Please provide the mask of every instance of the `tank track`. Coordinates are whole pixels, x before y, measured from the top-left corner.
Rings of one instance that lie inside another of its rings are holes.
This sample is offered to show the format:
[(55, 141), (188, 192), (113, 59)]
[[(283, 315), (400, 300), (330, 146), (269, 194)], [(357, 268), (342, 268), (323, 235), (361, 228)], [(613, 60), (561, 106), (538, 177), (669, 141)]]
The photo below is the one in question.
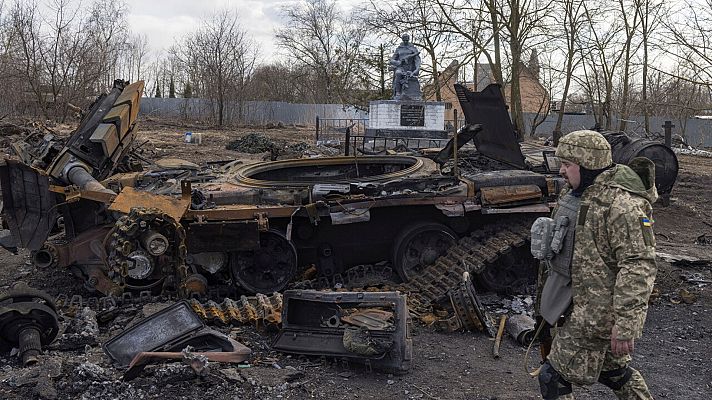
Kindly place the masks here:
[(417, 277), (406, 283), (395, 283), (396, 277), (386, 262), (372, 265), (361, 265), (348, 269), (342, 274), (297, 282), (291, 285), (291, 289), (316, 290), (347, 290), (351, 291), (398, 290), (408, 294), (409, 307), (413, 310), (427, 312), (432, 304), (446, 300), (449, 291), (460, 287), (464, 271), (476, 276), (489, 266), (494, 265), (501, 256), (517, 248), (527, 245), (529, 240), (531, 223), (514, 221), (500, 221), (499, 223), (487, 225), (462, 238), (433, 264), (425, 268)]
[[(461, 286), (463, 273), (478, 274), (496, 263), (501, 256), (528, 243), (531, 225), (524, 221), (519, 222), (501, 221), (497, 224), (487, 225), (462, 238), (433, 264), (427, 267), (414, 279), (406, 283), (395, 283), (395, 274), (387, 262), (370, 265), (360, 265), (329, 278), (323, 277), (294, 283), (289, 287), (293, 289), (312, 290), (387, 291), (398, 290), (408, 294), (409, 309), (418, 312), (428, 312), (432, 304), (438, 303), (448, 299), (448, 292)], [(60, 295), (57, 299), (58, 308), (65, 310), (86, 305), (95, 310), (110, 309), (119, 306), (168, 300), (165, 296), (152, 296), (150, 292), (143, 292), (136, 296), (126, 292), (122, 297), (84, 298), (78, 295), (72, 296)], [(210, 322), (226, 323), (231, 322), (244, 322), (245, 317), (233, 312), (236, 305), (244, 305), (244, 300), (214, 303), (225, 299), (226, 291), (216, 287), (211, 289), (206, 297), (200, 302), (193, 301), (191, 305)], [(249, 303), (278, 305), (280, 301), (273, 296), (266, 303), (264, 299)], [(268, 307), (264, 315), (275, 315), (274, 310)], [(275, 320), (265, 320), (264, 325), (274, 324)], [(202, 312), (198, 303), (202, 303), (206, 312)], [(246, 315), (253, 315), (248, 306)]]
[(515, 248), (525, 246), (530, 238), (530, 225), (525, 221), (512, 223), (502, 222), (486, 226), (461, 239), (433, 264), (427, 267), (416, 277), (410, 281), (399, 286), (398, 290), (407, 293), (409, 297), (409, 302), (416, 310), (428, 308), (431, 304), (439, 302), (446, 298), (448, 291), (459, 286), (464, 272), (475, 275), (484, 271), (487, 267), (496, 263), (498, 258)]

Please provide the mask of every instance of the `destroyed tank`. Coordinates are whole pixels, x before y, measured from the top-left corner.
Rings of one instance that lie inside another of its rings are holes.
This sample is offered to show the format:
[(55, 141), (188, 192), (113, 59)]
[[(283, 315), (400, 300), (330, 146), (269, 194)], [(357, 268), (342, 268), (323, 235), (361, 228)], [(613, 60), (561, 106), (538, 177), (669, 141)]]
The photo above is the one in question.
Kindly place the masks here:
[[(300, 159), (250, 164), (229, 163), (217, 169), (202, 169), (180, 163), (161, 169), (143, 170), (132, 150), (143, 83), (116, 82), (110, 92), (97, 98), (67, 142), (59, 146), (54, 138), (34, 139), (31, 145), (15, 146), (18, 157), (5, 159), (0, 167), (3, 202), (4, 246), (28, 248), (37, 267), (68, 270), (83, 279), (87, 289), (115, 296), (130, 291), (176, 292), (183, 296), (202, 295), (214, 288), (225, 287), (245, 292), (269, 293), (283, 290), (290, 282), (310, 276), (343, 286), (356, 285), (368, 274), (387, 276), (377, 263), (385, 261), (397, 275), (393, 284), (422, 304), (442, 299), (450, 288), (460, 285), (463, 273), (471, 272), (482, 289), (500, 292), (520, 292), (535, 280), (535, 263), (528, 250), (529, 227), (535, 218), (549, 213), (563, 182), (552, 165), (552, 152), (539, 154), (539, 163), (526, 160), (517, 142), (499, 87), (491, 86), (479, 93), (455, 86), (468, 123), (444, 149), (430, 156), (394, 155)], [(471, 141), (476, 145), (475, 156), (452, 160), (462, 146)]]

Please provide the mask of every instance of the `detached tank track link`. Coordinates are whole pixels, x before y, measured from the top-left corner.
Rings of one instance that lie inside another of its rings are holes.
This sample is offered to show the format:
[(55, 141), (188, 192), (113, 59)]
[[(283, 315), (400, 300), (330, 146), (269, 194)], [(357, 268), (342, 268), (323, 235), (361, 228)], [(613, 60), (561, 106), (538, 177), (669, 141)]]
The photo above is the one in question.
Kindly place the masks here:
[(468, 236), (462, 238), (433, 264), (428, 266), (416, 277), (410, 281), (399, 286), (398, 290), (408, 293), (410, 306), (418, 310), (424, 310), (430, 305), (441, 301), (445, 298), (450, 290), (459, 286), (462, 281), (463, 273), (468, 272), (475, 275), (481, 273), (489, 266), (495, 264), (498, 258), (515, 248), (525, 246), (530, 238), (530, 225), (521, 222), (517, 222), (512, 224), (499, 222), (475, 231)]
[[(220, 292), (214, 291), (212, 296), (207, 297), (187, 299), (192, 309), (207, 323), (221, 325), (244, 325), (251, 324), (259, 328), (267, 328), (276, 326), (280, 324), (283, 301), (281, 292), (270, 295), (258, 294), (254, 296), (241, 296), (236, 300), (222, 296)], [(182, 300), (181, 298), (161, 295), (155, 296), (149, 291), (144, 291), (136, 295), (127, 291), (121, 296), (91, 297), (85, 298), (80, 295), (69, 296), (65, 294), (59, 294), (54, 301), (58, 309), (68, 316), (72, 316), (84, 307), (88, 307), (97, 313), (97, 320), (103, 322), (112, 319), (114, 313), (124, 307), (144, 305), (150, 303)]]

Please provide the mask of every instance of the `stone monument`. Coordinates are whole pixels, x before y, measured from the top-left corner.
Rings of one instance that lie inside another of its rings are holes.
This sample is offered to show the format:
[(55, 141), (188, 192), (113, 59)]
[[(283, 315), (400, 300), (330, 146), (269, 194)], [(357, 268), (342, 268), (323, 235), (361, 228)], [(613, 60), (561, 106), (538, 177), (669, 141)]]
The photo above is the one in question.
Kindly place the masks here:
[(401, 36), (402, 42), (396, 49), (389, 61), (389, 68), (393, 73), (393, 95), (391, 100), (380, 100), (369, 102), (369, 123), (365, 133), (370, 136), (446, 139), (447, 135), (444, 125), (445, 102), (429, 102), (423, 101), (418, 76), (420, 69), (421, 61), (418, 49), (411, 43), (409, 35), (405, 34)]

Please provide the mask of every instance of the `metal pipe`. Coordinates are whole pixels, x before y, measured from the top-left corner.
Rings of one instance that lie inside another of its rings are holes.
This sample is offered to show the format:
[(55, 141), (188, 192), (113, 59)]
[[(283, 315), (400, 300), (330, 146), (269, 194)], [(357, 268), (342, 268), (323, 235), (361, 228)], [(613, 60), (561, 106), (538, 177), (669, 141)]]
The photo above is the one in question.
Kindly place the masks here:
[(106, 188), (99, 182), (82, 166), (73, 166), (67, 173), (67, 178), (70, 183), (78, 186), (83, 191), (89, 191), (109, 193), (116, 195), (116, 193)]
[(32, 261), (35, 266), (42, 269), (47, 268), (55, 264), (56, 260), (56, 253), (53, 253), (50, 248), (45, 246), (41, 249), (37, 251), (32, 254)]

